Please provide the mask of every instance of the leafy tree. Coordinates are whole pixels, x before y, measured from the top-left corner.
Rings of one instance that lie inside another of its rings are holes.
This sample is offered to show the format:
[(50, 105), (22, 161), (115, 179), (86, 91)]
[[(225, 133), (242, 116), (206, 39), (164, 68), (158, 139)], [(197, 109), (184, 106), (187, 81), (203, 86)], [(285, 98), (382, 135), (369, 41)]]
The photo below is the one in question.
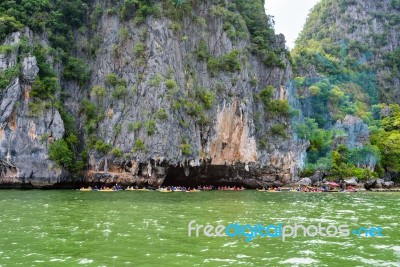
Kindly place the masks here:
[(54, 98), (54, 94), (59, 88), (58, 82), (56, 77), (46, 77), (43, 79), (39, 79), (41, 78), (37, 77), (34, 82), (31, 93), (32, 96), (38, 97), (44, 100), (50, 99)]
[(395, 130), (390, 132), (381, 132), (372, 136), (372, 142), (379, 147), (380, 151), (382, 155), (382, 161), (381, 163), (386, 170), (394, 172), (400, 172), (400, 131)]
[(253, 42), (252, 52), (259, 56), (264, 63), (269, 66), (274, 66), (283, 67), (284, 65), (281, 61), (279, 55), (278, 57), (280, 51), (276, 51), (272, 48), (275, 41), (275, 31), (274, 33), (272, 18), (265, 15), (264, 8), (264, 1), (260, 0), (249, 1), (243, 0), (233, 0), (237, 8), (243, 18), (250, 33), (252, 44)]
[(90, 78), (90, 71), (88, 65), (81, 59), (73, 57), (69, 57), (64, 68), (64, 70), (63, 74), (65, 79), (68, 79), (75, 80), (81, 85), (85, 84)]
[(211, 91), (207, 90), (203, 87), (199, 87), (197, 88), (196, 89), (196, 96), (201, 100), (203, 104), (206, 109), (210, 109), (212, 106), (215, 100), (215, 93)]
[(106, 154), (110, 151), (112, 146), (110, 144), (106, 143), (101, 140), (97, 140), (95, 144), (95, 149), (99, 152), (105, 154)]
[(4, 15), (0, 15), (0, 41), (4, 39), (5, 37), (11, 33), (19, 30), (23, 28), (23, 24), (17, 20), (16, 19), (16, 18), (12, 16)]
[(59, 165), (66, 168), (70, 167), (73, 162), (74, 156), (72, 151), (69, 147), (66, 141), (62, 139), (60, 139), (51, 144), (50, 143), (49, 152), (49, 159), (55, 162)]
[(5, 89), (10, 84), (12, 80), (20, 75), (20, 72), (19, 65), (16, 66), (12, 68), (9, 68), (4, 71), (0, 71), (0, 90)]

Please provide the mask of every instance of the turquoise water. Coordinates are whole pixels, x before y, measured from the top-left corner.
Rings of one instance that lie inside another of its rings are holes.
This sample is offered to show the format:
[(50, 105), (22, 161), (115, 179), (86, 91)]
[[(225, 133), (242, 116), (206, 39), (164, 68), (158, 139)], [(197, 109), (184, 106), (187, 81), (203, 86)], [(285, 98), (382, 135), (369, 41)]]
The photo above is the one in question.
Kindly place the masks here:
[[(0, 195), (0, 222), (1, 230), (0, 253), (0, 266), (239, 266), (400, 266), (400, 233), (399, 229), (400, 209), (400, 193), (293, 193), (289, 192), (273, 193), (252, 191), (236, 192), (213, 191), (196, 193), (124, 192), (35, 191), (1, 190)], [(257, 238), (247, 243), (244, 237), (188, 237), (188, 224), (192, 219), (200, 224), (227, 225), (236, 221), (241, 224), (300, 223), (306, 225), (322, 223), (347, 224), (352, 228), (379, 226), (383, 229), (383, 237), (350, 236), (346, 237), (307, 237), (287, 238), (286, 242), (278, 238)]]

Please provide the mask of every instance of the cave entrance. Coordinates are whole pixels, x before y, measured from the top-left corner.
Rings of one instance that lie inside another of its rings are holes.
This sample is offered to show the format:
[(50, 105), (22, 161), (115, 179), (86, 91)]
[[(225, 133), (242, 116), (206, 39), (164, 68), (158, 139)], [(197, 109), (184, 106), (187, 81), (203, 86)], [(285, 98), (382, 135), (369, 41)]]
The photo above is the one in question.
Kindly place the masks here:
[(189, 166), (169, 166), (167, 174), (162, 185), (163, 186), (178, 186), (193, 187), (209, 185), (218, 187), (219, 186), (242, 186), (244, 183), (232, 178), (236, 176), (236, 172), (228, 166), (220, 165), (204, 165), (202, 166), (191, 167)]

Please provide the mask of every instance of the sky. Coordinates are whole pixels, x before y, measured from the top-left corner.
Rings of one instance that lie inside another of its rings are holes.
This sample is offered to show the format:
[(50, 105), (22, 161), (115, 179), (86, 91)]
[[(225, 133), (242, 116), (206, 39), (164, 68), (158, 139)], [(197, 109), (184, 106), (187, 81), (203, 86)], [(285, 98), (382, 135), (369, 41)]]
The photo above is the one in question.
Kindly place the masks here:
[(310, 10), (319, 0), (265, 0), (266, 14), (274, 16), (275, 26), (275, 31), (277, 34), (282, 33), (286, 36), (286, 44), (291, 50), (294, 46), (294, 43), (298, 36), (306, 20), (308, 14)]

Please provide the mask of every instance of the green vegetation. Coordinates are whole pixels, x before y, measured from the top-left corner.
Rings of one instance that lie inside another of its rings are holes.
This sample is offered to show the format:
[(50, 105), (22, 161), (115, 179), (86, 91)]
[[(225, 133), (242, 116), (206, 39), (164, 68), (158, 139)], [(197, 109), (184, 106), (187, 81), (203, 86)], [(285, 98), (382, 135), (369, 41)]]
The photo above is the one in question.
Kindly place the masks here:
[(107, 92), (105, 88), (101, 86), (97, 85), (96, 85), (92, 88), (91, 95), (94, 96), (102, 98), (106, 96)]
[(286, 131), (287, 127), (285, 124), (276, 124), (272, 126), (270, 131), (271, 131), (272, 134), (275, 135), (279, 136), (283, 138), (287, 138), (288, 136)]
[(74, 154), (65, 140), (61, 139), (61, 140), (54, 141), (56, 142), (50, 144), (49, 149), (49, 159), (55, 162), (60, 166), (67, 168), (70, 168), (73, 162), (74, 158)]
[(120, 14), (121, 18), (126, 20), (132, 18), (134, 19), (134, 25), (138, 25), (142, 24), (145, 20), (147, 16), (153, 15), (157, 16), (159, 15), (161, 11), (159, 6), (155, 0), (125, 0), (122, 5), (122, 6), (119, 7), (119, 11), (116, 12)]
[(203, 125), (207, 123), (208, 121), (205, 112), (204, 105), (196, 100), (195, 99), (181, 98), (180, 98), (178, 103), (180, 108), (182, 106), (187, 114), (195, 119), (199, 124)]
[(83, 85), (89, 81), (90, 77), (90, 73), (89, 68), (85, 62), (81, 59), (72, 57), (69, 57), (65, 65), (63, 74), (65, 79), (73, 80), (77, 81), (80, 85)]
[(82, 101), (81, 105), (82, 105), (81, 109), (83, 114), (85, 115), (85, 119), (84, 128), (87, 134), (89, 134), (89, 135), (93, 133), (97, 130), (97, 125), (102, 118), (101, 113), (103, 112), (99, 112), (98, 107), (93, 103), (85, 99), (85, 100)]
[(156, 74), (150, 79), (149, 84), (149, 85), (153, 87), (157, 87), (161, 85), (161, 84), (164, 80), (164, 77), (161, 75), (157, 73), (158, 74)]
[(357, 167), (368, 165), (370, 156), (379, 160), (380, 158), (380, 153), (376, 146), (369, 145), (359, 148), (349, 149), (343, 145), (339, 145), (336, 149), (332, 150), (333, 138), (342, 135), (339, 132), (335, 133), (331, 130), (320, 129), (314, 119), (307, 118), (305, 124), (298, 126), (297, 131), (299, 138), (310, 140), (310, 146), (307, 152), (307, 164), (302, 173), (303, 176), (310, 176), (317, 170), (322, 170), (328, 172), (330, 176), (335, 179), (339, 178), (356, 177), (360, 179), (365, 179), (366, 175), (375, 176), (378, 174), (372, 172), (368, 173), (368, 169)]
[[(214, 104), (216, 96), (214, 90), (209, 90), (203, 87), (199, 86), (194, 89), (194, 92), (192, 91), (185, 95), (178, 98), (178, 93), (179, 91), (175, 82), (171, 80), (169, 87), (174, 89), (170, 89), (167, 93), (172, 105), (173, 110), (177, 110), (182, 109), (198, 123), (201, 125), (205, 125), (208, 121), (206, 114), (206, 110), (211, 109)], [(189, 123), (182, 120), (180, 122), (183, 126), (187, 128), (189, 127)], [(169, 84), (166, 82), (167, 88)]]
[(134, 125), (135, 127), (134, 123), (129, 123), (127, 127), (127, 128), (129, 132), (133, 132), (135, 130)]
[[(388, 39), (390, 27), (396, 25), (398, 17), (389, 10), (381, 11), (384, 7), (376, 1), (377, 10), (372, 13), (367, 9), (367, 18), (374, 18), (383, 28), (383, 32), (371, 34), (360, 41), (349, 40), (341, 27), (332, 27), (333, 20), (347, 28), (348, 33), (356, 34), (360, 31), (359, 26), (364, 23), (357, 18), (348, 18), (346, 10), (352, 5), (360, 9), (360, 4), (356, 1), (338, 1), (322, 0), (313, 9), (291, 55), (299, 73), (317, 73), (313, 77), (307, 76), (294, 78), (293, 83), (297, 89), (297, 95), (301, 103), (308, 106), (313, 111), (311, 117), (306, 119), (305, 124), (297, 127), (298, 137), (310, 140), (310, 146), (307, 152), (307, 163), (303, 175), (309, 175), (316, 170), (323, 170), (333, 178), (357, 177), (361, 179), (368, 177), (383, 176), (385, 172), (400, 172), (398, 157), (398, 144), (399, 136), (396, 127), (396, 105), (390, 105), (390, 114), (380, 111), (389, 108), (384, 104), (377, 105), (381, 100), (390, 102), (395, 99), (390, 86), (399, 74), (400, 49), (384, 53), (386, 45), (391, 41)], [(342, 145), (337, 146), (337, 141), (347, 137), (342, 133), (336, 132), (331, 128), (337, 120), (342, 119), (347, 115), (353, 115), (359, 117), (369, 126), (371, 133), (371, 144), (366, 143), (363, 147), (351, 149)], [(378, 161), (373, 172), (369, 169), (370, 159)], [(398, 0), (393, 0), (390, 5), (396, 10)], [(380, 56), (384, 60), (377, 60)]]
[(145, 126), (146, 130), (148, 135), (151, 136), (155, 134), (156, 130), (156, 122), (154, 120), (150, 120), (146, 122), (144, 126)]
[(168, 114), (166, 110), (164, 109), (159, 109), (156, 113), (156, 117), (160, 120), (167, 120), (168, 118)]
[(116, 124), (113, 128), (115, 136), (118, 136), (121, 132), (122, 128), (122, 124), (118, 123), (119, 124)]
[(318, 95), (321, 91), (321, 90), (318, 86), (314, 85), (312, 86), (311, 87), (310, 85), (309, 90), (312, 96), (314, 96)]
[(273, 99), (274, 89), (272, 86), (268, 86), (260, 92), (259, 97), (264, 105), (265, 109), (266, 116), (271, 118), (277, 116), (290, 117), (291, 114), (289, 104), (287, 100)]
[(306, 139), (310, 141), (310, 145), (307, 151), (307, 162), (306, 169), (305, 173), (315, 172), (315, 170), (328, 170), (331, 168), (332, 164), (330, 157), (333, 134), (332, 131), (327, 130), (319, 128), (315, 120), (311, 118), (306, 118), (305, 123), (297, 126), (298, 137), (302, 139)]
[(226, 32), (229, 38), (231, 38), (235, 42), (237, 38), (242, 39), (247, 38), (248, 34), (247, 35), (247, 30), (246, 23), (240, 14), (236, 11), (237, 9), (235, 5), (231, 5), (227, 8), (220, 6), (214, 6), (211, 12), (212, 15), (219, 18), (222, 18), (223, 22), (223, 28)]
[(183, 155), (188, 155), (189, 157), (192, 153), (192, 148), (190, 144), (181, 144), (180, 147), (181, 150)]
[[(385, 171), (394, 172), (400, 172), (400, 160), (399, 162), (400, 155), (400, 106), (397, 104), (392, 104), (388, 107), (390, 108), (390, 113), (388, 116), (384, 116), (380, 111), (380, 115), (383, 117), (381, 123), (383, 128), (376, 128), (371, 138), (371, 143), (379, 148), (382, 158), (380, 166), (384, 168)], [(386, 108), (385, 105), (380, 105), (380, 109)]]
[(390, 2), (391, 6), (392, 7), (397, 10), (400, 11), (400, 0), (393, 0)]
[[(75, 134), (69, 133), (65, 138), (61, 139), (49, 144), (49, 159), (55, 162), (59, 166), (67, 169), (73, 174), (78, 176), (83, 174), (83, 170), (85, 166), (85, 162), (87, 162), (87, 154), (84, 149), (80, 154), (78, 151), (78, 139)], [(43, 142), (47, 141), (44, 137)]]
[(210, 56), (208, 56), (207, 62), (207, 66), (208, 70), (212, 76), (214, 76), (218, 75), (220, 71), (235, 72), (241, 70), (241, 64), (239, 60), (239, 51), (233, 49), (230, 53), (223, 55), (222, 56), (218, 58), (214, 58)]
[[(143, 28), (141, 33), (140, 34), (140, 41), (134, 44), (132, 52), (135, 59), (135, 63), (138, 67), (143, 66), (145, 66), (146, 62), (146, 41), (148, 34), (148, 30), (145, 28)], [(140, 78), (139, 78), (140, 80), (142, 79)]]
[(45, 100), (54, 99), (54, 95), (56, 91), (60, 90), (57, 79), (56, 77), (46, 77), (42, 79), (39, 77), (37, 77), (34, 82), (32, 86), (32, 89), (30, 93), (33, 97), (37, 97), (43, 100)]
[(331, 176), (336, 179), (337, 178), (343, 179), (349, 177), (356, 177), (363, 180), (372, 177), (376, 177), (377, 175), (376, 173), (372, 173), (367, 169), (362, 169), (357, 167), (353, 164), (349, 162), (349, 152), (346, 146), (340, 145), (336, 150), (332, 152), (332, 168), (330, 171)]
[(12, 53), (16, 52), (19, 48), (19, 45), (0, 45), (0, 54), (9, 55)]
[[(303, 124), (296, 127), (299, 138), (310, 140), (304, 174), (310, 175), (316, 170), (323, 170), (333, 178), (355, 176), (361, 178), (400, 172), (400, 113), (398, 105), (378, 105), (380, 99), (389, 103), (396, 100), (395, 87), (400, 71), (400, 48), (388, 51), (393, 47), (389, 32), (400, 24), (400, 0), (391, 0), (389, 6), (376, 1), (373, 20), (360, 21), (344, 17), (349, 6), (359, 7), (359, 2), (352, 0), (322, 0), (313, 10), (295, 48), (291, 54), (298, 76), (293, 80), (301, 105), (309, 107), (311, 111)], [(272, 18), (264, 14), (264, 0), (247, 1), (241, 0), (211, 2), (209, 15), (222, 19), (224, 31), (234, 44), (249, 37), (252, 45), (215, 57), (205, 40), (189, 40), (190, 36), (185, 36), (188, 21), (195, 24), (206, 35), (210, 28), (203, 16), (191, 11), (200, 2), (185, 0), (128, 0), (118, 1), (112, 0), (101, 3), (84, 0), (9, 0), (0, 2), (0, 43), (13, 32), (29, 27), (36, 36), (47, 36), (50, 43), (49, 47), (23, 38), (19, 44), (0, 46), (0, 53), (8, 55), (15, 52), (19, 54), (16, 66), (0, 72), (0, 90), (4, 90), (12, 80), (20, 76), (21, 59), (29, 53), (36, 57), (40, 72), (31, 86), (29, 108), (32, 116), (42, 116), (48, 108), (55, 108), (60, 112), (66, 131), (65, 136), (49, 145), (49, 158), (61, 166), (77, 173), (84, 167), (88, 155), (76, 137), (83, 134), (77, 130), (75, 119), (64, 106), (66, 94), (61, 87), (67, 81), (75, 81), (83, 90), (90, 83), (91, 71), (81, 55), (95, 56), (100, 50), (103, 37), (96, 33), (102, 16), (119, 16), (123, 20), (133, 20), (134, 26), (129, 21), (122, 24), (137, 28), (149, 16), (166, 15), (170, 20), (169, 28), (174, 30), (177, 40), (198, 42), (197, 48), (193, 52), (194, 56), (205, 63), (211, 76), (217, 76), (222, 72), (227, 75), (233, 86), (238, 85), (239, 77), (231, 74), (247, 68), (245, 64), (251, 53), (267, 66), (285, 68), (283, 58), (288, 56), (284, 48), (277, 48)], [(209, 112), (214, 107), (218, 92), (228, 94), (224, 84), (217, 84), (216, 88), (205, 88), (200, 86), (191, 66), (185, 66), (186, 82), (178, 85), (171, 71), (165, 77), (156, 73), (147, 83), (155, 90), (165, 84), (167, 98), (172, 107), (160, 109), (146, 122), (133, 122), (126, 125), (129, 132), (138, 131), (142, 126), (150, 137), (156, 133), (158, 122), (167, 120), (173, 110), (182, 115), (179, 120), (183, 127), (189, 128), (194, 120), (201, 126), (208, 122)], [(119, 76), (123, 73), (118, 69), (118, 73), (109, 73), (105, 79), (105, 87), (96, 84), (90, 91), (96, 102), (82, 100), (80, 113), (87, 140), (87, 147), (105, 155), (122, 156), (122, 151), (96, 138), (100, 123), (106, 117), (104, 98), (110, 93), (115, 100), (124, 99), (128, 94), (127, 82)], [(275, 99), (275, 87), (266, 87), (253, 97), (262, 102), (266, 119), (276, 118), (275, 123), (259, 140), (261, 147), (268, 148), (268, 134), (284, 138), (288, 136), (290, 130), (285, 123), (297, 111), (291, 110), (287, 100)], [(368, 125), (372, 134), (370, 144), (352, 149), (338, 145), (337, 140), (345, 138), (345, 134), (331, 129), (337, 120), (342, 119), (347, 115), (358, 116)], [(143, 67), (146, 62), (147, 27), (143, 27), (139, 40), (130, 49), (135, 59), (136, 67)], [(383, 31), (373, 32), (360, 41), (350, 40), (345, 37), (360, 31), (360, 25), (367, 27), (383, 25)], [(130, 34), (127, 26), (119, 29), (119, 42), (111, 50), (119, 60)], [(183, 155), (190, 155), (194, 152), (185, 139), (180, 147)], [(136, 138), (133, 151), (145, 151), (145, 146), (142, 140)], [(256, 132), (261, 133), (261, 112), (254, 115)], [(249, 81), (254, 90), (259, 90), (260, 82), (253, 76)], [(370, 158), (377, 159), (377, 164), (374, 171), (369, 171), (368, 162)], [(142, 68), (136, 79), (140, 82), (146, 78)], [(117, 124), (114, 128), (115, 134), (120, 134), (123, 125)], [(343, 22), (344, 27), (333, 27), (335, 21)], [(40, 139), (44, 144), (49, 138), (44, 134)], [(313, 72), (313, 77), (301, 76)], [(62, 69), (62, 76), (57, 73), (58, 69)], [(73, 40), (80, 40), (79, 45)]]
[[(77, 61), (69, 58), (68, 54), (74, 47), (75, 43), (69, 40), (74, 40), (75, 33), (73, 29), (77, 29), (83, 26), (85, 16), (88, 12), (88, 6), (84, 0), (73, 0), (69, 1), (57, 0), (52, 1), (44, 0), (26, 0), (22, 1), (0, 1), (0, 42), (3, 42), (4, 38), (11, 33), (22, 29), (27, 26), (36, 33), (41, 34), (46, 33), (51, 43), (51, 46), (59, 52), (62, 56), (61, 58), (65, 66), (71, 67)], [(76, 72), (71, 68), (67, 68), (66, 75), (67, 79), (73, 79), (78, 78), (79, 83), (86, 80), (86, 71), (80, 73)], [(37, 57), (41, 71), (40, 78), (44, 78), (43, 72), (40, 64), (43, 65), (44, 61)], [(81, 67), (76, 65), (75, 67)]]
[(112, 146), (110, 144), (106, 143), (105, 142), (101, 140), (97, 140), (94, 147), (98, 152), (104, 154), (108, 154), (109, 151), (110, 153)]
[(2, 90), (6, 88), (11, 82), (12, 80), (20, 75), (20, 67), (18, 64), (17, 66), (10, 68), (9, 68), (4, 71), (0, 71), (0, 90)]
[(23, 28), (23, 24), (16, 19), (15, 17), (6, 15), (6, 14), (2, 12), (6, 11), (3, 9), (5, 8), (4, 4), (1, 4), (0, 14), (2, 14), (0, 17), (0, 41), (1, 41), (8, 35)]
[(220, 71), (234, 72), (242, 70), (241, 64), (239, 58), (240, 54), (238, 50), (233, 50), (229, 53), (223, 55), (215, 59), (208, 51), (207, 45), (204, 41), (200, 41), (197, 48), (194, 52), (198, 60), (207, 60), (207, 66), (208, 70), (212, 76), (218, 75)]
[(196, 56), (198, 60), (207, 60), (210, 56), (208, 50), (207, 45), (202, 39), (198, 44), (198, 46), (194, 53)]
[[(211, 15), (223, 19), (223, 28), (229, 37), (234, 41), (246, 38), (249, 31), (252, 44), (250, 48), (252, 53), (258, 57), (267, 66), (271, 66), (283, 68), (286, 66), (279, 55), (286, 50), (283, 48), (276, 49), (274, 46), (276, 39), (273, 25), (272, 18), (265, 15), (264, 8), (264, 1), (260, 0), (251, 1), (239, 0), (234, 0), (232, 4), (226, 5), (220, 2), (211, 9)], [(209, 60), (207, 64), (212, 75), (217, 75), (217, 71), (224, 65), (219, 63), (218, 60), (210, 58), (208, 53), (206, 43), (200, 42), (195, 54), (199, 60)], [(240, 63), (238, 66), (235, 61), (227, 66), (227, 71), (233, 71), (240, 70)]]
[(195, 101), (187, 101), (182, 99), (183, 104), (186, 111), (188, 115), (195, 117), (197, 117), (204, 113), (204, 109), (202, 105)]
[(251, 77), (250, 82), (250, 83), (252, 87), (256, 87), (258, 83), (258, 81), (256, 77)]
[(196, 95), (202, 102), (204, 106), (204, 108), (209, 109), (211, 108), (214, 103), (215, 99), (215, 93), (206, 89), (203, 87), (197, 87), (196, 90)]
[(178, 86), (175, 80), (171, 79), (169, 79), (165, 81), (166, 88), (169, 90), (172, 90), (178, 87)]
[(247, 0), (233, 0), (240, 14), (243, 18), (246, 25), (250, 33), (252, 44), (252, 52), (263, 61), (265, 65), (270, 66), (274, 66), (282, 68), (286, 66), (280, 58), (280, 53), (284, 51), (277, 50), (272, 47), (275, 41), (275, 31), (274, 33), (272, 18), (265, 15), (264, 6), (264, 0), (245, 1)]
[(140, 122), (134, 122), (133, 124), (133, 128), (134, 130), (138, 130), (142, 127), (142, 123)]
[(126, 86), (126, 82), (123, 78), (119, 78), (118, 75), (117, 75), (113, 73), (108, 73), (105, 80), (106, 85), (110, 86), (115, 87), (119, 85), (122, 86)]
[(145, 151), (145, 146), (144, 142), (140, 139), (136, 139), (134, 145), (133, 152), (135, 152), (135, 153), (139, 151)]
[(122, 151), (118, 148), (114, 148), (111, 150), (111, 154), (115, 157), (119, 157), (119, 158), (123, 156), (123, 155)]
[(179, 124), (183, 127), (187, 129), (190, 127), (190, 123), (188, 121), (184, 121), (182, 118), (179, 120)]
[(121, 28), (119, 31), (119, 37), (122, 42), (126, 41), (128, 38), (129, 37), (129, 33), (127, 29), (125, 28)]
[(235, 50), (232, 50), (230, 53), (223, 55), (219, 58), (219, 68), (224, 71), (233, 72), (241, 70), (241, 65), (239, 59), (239, 51)]
[(397, 47), (394, 52), (390, 52), (385, 55), (386, 57), (386, 64), (392, 66), (394, 70), (395, 69), (396, 69), (398, 73), (398, 71), (400, 68), (400, 47)]
[(123, 85), (117, 85), (113, 91), (112, 93), (112, 97), (115, 99), (121, 99), (127, 95), (128, 93), (128, 92), (125, 86)]
[(134, 55), (138, 58), (140, 58), (144, 56), (145, 48), (144, 44), (142, 43), (138, 43), (134, 45), (133, 50)]

